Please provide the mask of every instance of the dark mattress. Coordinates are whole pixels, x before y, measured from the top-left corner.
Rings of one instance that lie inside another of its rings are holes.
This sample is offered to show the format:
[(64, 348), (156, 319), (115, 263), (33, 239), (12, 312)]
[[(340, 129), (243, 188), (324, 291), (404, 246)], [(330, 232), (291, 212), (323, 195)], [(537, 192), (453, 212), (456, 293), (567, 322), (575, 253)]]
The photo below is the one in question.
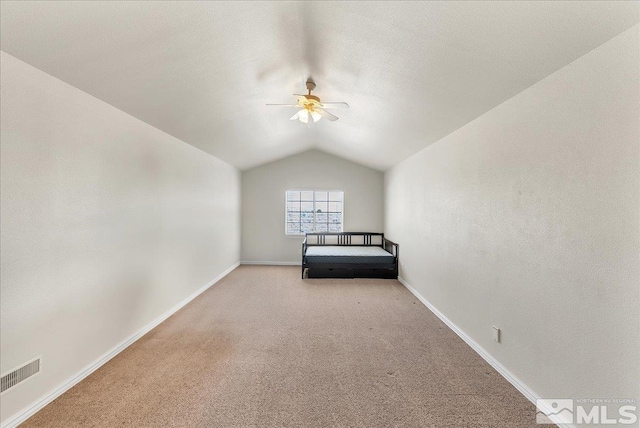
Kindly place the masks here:
[(380, 247), (372, 246), (309, 246), (306, 251), (306, 261), (308, 265), (319, 264), (344, 264), (348, 263), (361, 264), (393, 264), (395, 261), (394, 256)]

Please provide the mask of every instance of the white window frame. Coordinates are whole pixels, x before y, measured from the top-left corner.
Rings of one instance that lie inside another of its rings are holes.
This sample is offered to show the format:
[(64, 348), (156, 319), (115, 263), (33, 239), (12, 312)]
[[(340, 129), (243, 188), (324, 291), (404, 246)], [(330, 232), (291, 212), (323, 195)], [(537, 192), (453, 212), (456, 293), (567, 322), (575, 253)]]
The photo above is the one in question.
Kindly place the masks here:
[[(340, 224), (340, 232), (344, 231), (345, 212), (344, 208), (344, 204), (345, 192), (342, 190), (332, 189), (334, 190), (314, 189), (310, 189), (289, 189), (285, 190), (284, 195), (284, 223), (285, 235), (289, 237), (304, 237), (306, 233), (289, 233), (288, 231), (287, 204), (288, 206), (287, 193), (290, 192), (313, 192), (314, 214), (314, 231), (316, 224), (316, 219), (315, 198), (316, 192), (340, 192), (342, 195), (341, 208), (341, 212), (342, 216)], [(339, 202), (337, 201), (330, 201), (333, 202)], [(315, 232), (308, 232), (311, 233), (317, 233)]]

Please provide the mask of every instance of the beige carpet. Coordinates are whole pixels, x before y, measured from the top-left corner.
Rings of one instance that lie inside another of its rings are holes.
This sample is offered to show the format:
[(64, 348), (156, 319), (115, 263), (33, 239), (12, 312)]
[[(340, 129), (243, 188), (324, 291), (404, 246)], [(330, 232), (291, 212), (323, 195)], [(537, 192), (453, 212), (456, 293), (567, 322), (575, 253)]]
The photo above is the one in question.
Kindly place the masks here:
[(30, 419), (22, 426), (179, 427), (331, 427), (420, 427), (477, 426), (535, 427), (535, 407), (496, 372), (396, 280), (301, 280), (298, 267), (242, 266)]

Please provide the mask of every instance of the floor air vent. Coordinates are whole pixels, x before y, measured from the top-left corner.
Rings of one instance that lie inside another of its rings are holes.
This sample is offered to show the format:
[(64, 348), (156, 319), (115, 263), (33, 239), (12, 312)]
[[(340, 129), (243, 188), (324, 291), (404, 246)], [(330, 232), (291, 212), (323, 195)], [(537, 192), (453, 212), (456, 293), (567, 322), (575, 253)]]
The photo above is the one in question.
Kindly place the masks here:
[(1, 390), (0, 392), (4, 392), (21, 382), (34, 375), (40, 371), (40, 358), (38, 358), (2, 376), (1, 381)]

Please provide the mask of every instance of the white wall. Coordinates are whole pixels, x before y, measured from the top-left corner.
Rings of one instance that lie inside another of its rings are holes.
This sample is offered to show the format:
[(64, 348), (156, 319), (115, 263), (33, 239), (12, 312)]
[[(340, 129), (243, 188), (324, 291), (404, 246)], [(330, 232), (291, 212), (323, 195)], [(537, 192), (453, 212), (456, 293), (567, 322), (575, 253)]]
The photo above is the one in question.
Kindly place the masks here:
[(146, 124), (101, 101), (34, 68), (3, 52), (1, 58), (1, 369), (3, 373), (35, 357), (42, 356), (42, 372), (2, 395), (1, 407), (3, 421), (74, 376), (89, 364), (218, 276), (239, 260), (240, 228), (240, 173), (233, 167)]
[[(541, 397), (640, 398), (640, 318), (639, 213), (640, 109), (639, 30), (637, 25), (582, 57), (455, 132), (388, 171), (385, 176), (385, 234), (400, 244), (401, 276), (427, 300)], [(502, 328), (503, 338), (501, 345), (492, 340), (492, 325)]]
[(245, 261), (300, 262), (299, 252), (303, 237), (285, 236), (285, 191), (291, 189), (330, 190), (344, 190), (344, 231), (362, 231), (381, 232), (383, 227), (383, 173), (329, 154), (316, 150), (312, 150), (242, 172), (242, 253), (241, 260)]

